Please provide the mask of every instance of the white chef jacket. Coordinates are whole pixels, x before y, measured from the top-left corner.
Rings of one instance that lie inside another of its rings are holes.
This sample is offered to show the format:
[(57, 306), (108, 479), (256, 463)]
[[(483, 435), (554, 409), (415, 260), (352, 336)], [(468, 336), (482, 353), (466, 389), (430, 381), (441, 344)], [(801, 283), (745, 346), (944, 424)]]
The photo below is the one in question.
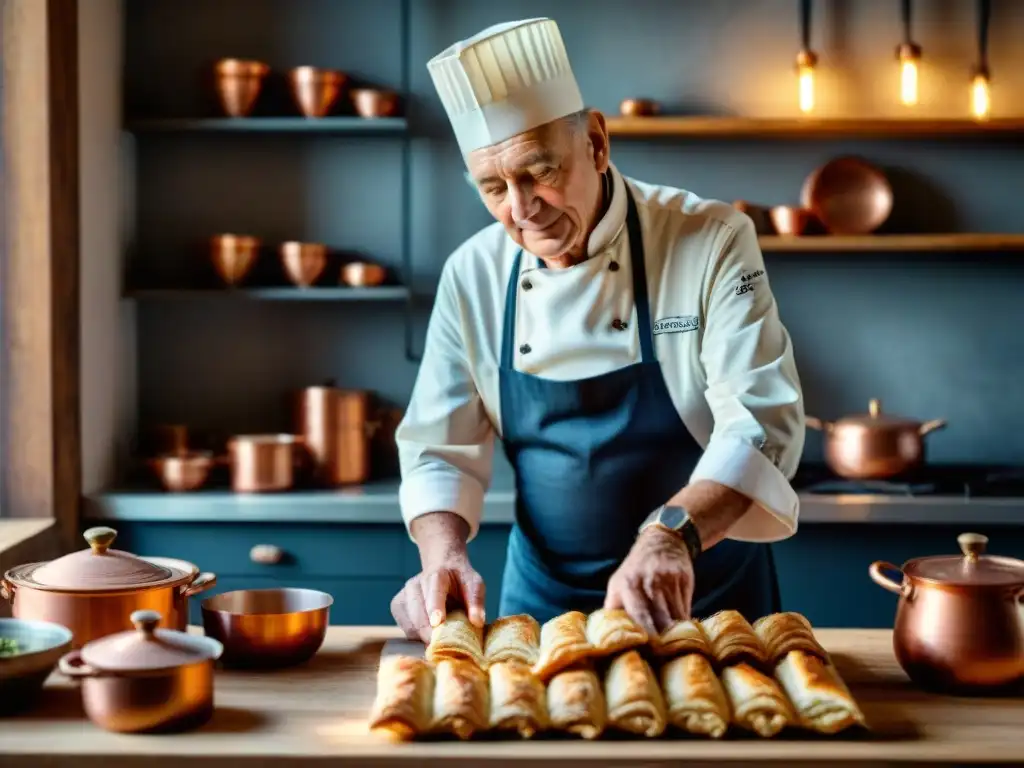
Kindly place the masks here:
[[(804, 443), (805, 424), (801, 390), (790, 338), (779, 317), (752, 221), (727, 203), (702, 199), (687, 191), (626, 179), (612, 166), (613, 192), (610, 206), (588, 240), (588, 259), (567, 269), (543, 269), (538, 258), (524, 251), (518, 280), (514, 367), (519, 371), (549, 379), (575, 380), (606, 373), (640, 361), (626, 219), (626, 183), (634, 194), (643, 234), (655, 351), (672, 401), (685, 425), (704, 451), (689, 480), (710, 479), (744, 494), (755, 502), (729, 533), (729, 538), (748, 541), (780, 541), (796, 532), (799, 501), (788, 480), (795, 473)], [(496, 222), (471, 237), (448, 258), (443, 269), (410, 405), (396, 433), (401, 468), (400, 505), (406, 525), (421, 514), (449, 510), (465, 519), (475, 537), (491, 475), (495, 439), (503, 434), (498, 376), (507, 287), (518, 246)]]

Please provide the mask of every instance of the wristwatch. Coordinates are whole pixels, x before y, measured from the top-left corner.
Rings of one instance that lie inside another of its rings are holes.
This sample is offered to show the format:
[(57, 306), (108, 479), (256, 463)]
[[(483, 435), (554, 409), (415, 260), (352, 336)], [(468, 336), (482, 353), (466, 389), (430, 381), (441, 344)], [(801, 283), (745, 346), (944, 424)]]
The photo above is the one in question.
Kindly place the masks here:
[(658, 526), (674, 533), (680, 537), (688, 550), (691, 560), (695, 560), (702, 553), (703, 549), (698, 530), (686, 509), (680, 506), (662, 505), (649, 514), (641, 526), (638, 533), (641, 533), (652, 526)]

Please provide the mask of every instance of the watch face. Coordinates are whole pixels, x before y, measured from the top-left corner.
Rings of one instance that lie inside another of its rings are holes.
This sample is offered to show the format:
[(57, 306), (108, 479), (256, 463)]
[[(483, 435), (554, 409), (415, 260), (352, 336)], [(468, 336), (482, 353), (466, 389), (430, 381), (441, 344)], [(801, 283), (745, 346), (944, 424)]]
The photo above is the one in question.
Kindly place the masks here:
[(663, 525), (674, 530), (681, 528), (688, 518), (686, 510), (681, 507), (673, 506), (665, 506), (662, 511), (659, 522)]

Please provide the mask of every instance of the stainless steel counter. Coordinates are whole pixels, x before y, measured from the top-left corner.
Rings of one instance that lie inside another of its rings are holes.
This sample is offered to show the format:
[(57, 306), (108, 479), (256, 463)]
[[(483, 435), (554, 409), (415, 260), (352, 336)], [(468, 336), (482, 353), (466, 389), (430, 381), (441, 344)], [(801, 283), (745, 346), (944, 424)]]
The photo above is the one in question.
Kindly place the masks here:
[[(219, 490), (177, 494), (156, 491), (116, 492), (93, 495), (87, 499), (86, 517), (95, 520), (210, 522), (275, 522), (373, 524), (401, 524), (396, 480), (338, 491), (317, 491), (247, 496)], [(801, 494), (800, 522), (806, 524), (852, 523), (946, 525), (968, 523), (978, 525), (1024, 525), (1024, 498), (937, 496), (840, 495), (836, 496)], [(509, 481), (497, 482), (485, 498), (484, 524), (510, 524), (514, 514), (514, 491)]]

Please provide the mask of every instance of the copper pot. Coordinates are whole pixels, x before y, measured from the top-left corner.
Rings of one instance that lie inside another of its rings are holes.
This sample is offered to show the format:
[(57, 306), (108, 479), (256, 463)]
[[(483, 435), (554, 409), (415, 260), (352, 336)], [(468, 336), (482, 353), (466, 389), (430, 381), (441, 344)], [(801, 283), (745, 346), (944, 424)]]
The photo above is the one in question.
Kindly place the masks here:
[(371, 287), (383, 284), (387, 276), (386, 267), (368, 262), (351, 262), (343, 266), (341, 272), (341, 282), (351, 287)]
[(296, 469), (303, 464), (303, 447), (301, 439), (295, 435), (285, 434), (264, 435), (240, 435), (229, 439), (228, 446), (232, 488), (237, 493), (277, 492), (291, 489), (295, 484)]
[(349, 78), (345, 73), (308, 66), (301, 66), (291, 70), (288, 76), (293, 98), (300, 112), (307, 118), (322, 118), (330, 112), (336, 102), (341, 91)]
[(316, 243), (286, 242), (280, 245), (280, 254), (283, 267), (289, 279), (296, 285), (300, 287), (308, 287), (314, 284), (320, 278), (327, 264), (327, 249), (325, 245)]
[(157, 476), (165, 490), (173, 492), (186, 492), (200, 489), (207, 481), (211, 471), (217, 462), (211, 451), (192, 451), (158, 456), (148, 460), (149, 465)]
[(201, 573), (192, 563), (164, 558), (144, 558), (111, 548), (118, 533), (113, 528), (94, 527), (85, 531), (84, 536), (91, 548), (69, 554), (51, 561), (26, 564), (8, 570), (0, 582), (0, 597), (11, 600), (13, 615), (17, 618), (51, 622), (67, 626), (74, 634), (73, 647), (78, 648), (95, 639), (130, 628), (129, 615), (137, 609), (154, 610), (161, 614), (161, 626), (184, 630), (188, 621), (188, 598), (214, 586), (217, 578), (213, 573)]
[(214, 663), (223, 653), (223, 646), (216, 639), (159, 628), (162, 616), (156, 611), (140, 610), (132, 613), (129, 618), (135, 629), (95, 641), (63, 657), (59, 664), (60, 671), (69, 677), (81, 680), (83, 706), (89, 719), (102, 728), (120, 733), (146, 733), (179, 731), (200, 726), (209, 720), (214, 710)]
[(812, 211), (830, 233), (842, 235), (855, 235), (868, 234), (876, 230), (888, 219), (893, 207), (893, 191), (885, 175), (881, 170), (858, 158), (852, 157), (841, 157), (832, 160), (811, 173), (805, 181), (801, 193), (801, 204)]
[(365, 391), (339, 389), (329, 385), (306, 388), (299, 393), (296, 414), (297, 431), (302, 437), (312, 463), (314, 476), (318, 483), (334, 487), (367, 482), (370, 472), (370, 441), (375, 424), (369, 422), (370, 406), (370, 394)]
[(826, 464), (839, 476), (850, 479), (884, 479), (902, 474), (919, 466), (925, 459), (924, 437), (931, 432), (944, 427), (947, 423), (942, 418), (924, 422), (882, 414), (880, 400), (872, 399), (869, 404), (869, 414), (845, 417), (835, 422), (826, 422), (812, 416), (805, 417), (807, 426), (824, 432)]
[(647, 98), (627, 98), (620, 103), (620, 114), (626, 117), (649, 117), (656, 116), (660, 111), (660, 105), (657, 101)]
[[(988, 538), (978, 533), (964, 533), (957, 538), (962, 554), (918, 558), (905, 563), (902, 569), (881, 560), (869, 566), (869, 575), (875, 583), (900, 596), (897, 606), (893, 639), (894, 652), (899, 663), (911, 679), (922, 686), (961, 693), (982, 693), (1021, 682), (1024, 678), (1024, 619), (1020, 605), (1024, 592), (1024, 561), (985, 554)], [(898, 580), (887, 575), (886, 571), (901, 574)]]
[(769, 211), (769, 217), (773, 226), (778, 234), (784, 236), (796, 236), (804, 234), (812, 221), (812, 214), (808, 209), (795, 206), (774, 206)]
[(265, 62), (225, 59), (215, 63), (215, 86), (222, 109), (229, 117), (244, 117), (250, 115), (253, 110), (269, 69)]
[(258, 255), (260, 246), (260, 240), (254, 237), (230, 234), (221, 234), (211, 238), (210, 243), (211, 257), (216, 271), (227, 286), (234, 286), (240, 283), (252, 268)]
[(354, 109), (359, 116), (366, 118), (384, 118), (397, 116), (399, 110), (400, 102), (397, 94), (391, 91), (363, 88), (351, 91), (351, 98)]

